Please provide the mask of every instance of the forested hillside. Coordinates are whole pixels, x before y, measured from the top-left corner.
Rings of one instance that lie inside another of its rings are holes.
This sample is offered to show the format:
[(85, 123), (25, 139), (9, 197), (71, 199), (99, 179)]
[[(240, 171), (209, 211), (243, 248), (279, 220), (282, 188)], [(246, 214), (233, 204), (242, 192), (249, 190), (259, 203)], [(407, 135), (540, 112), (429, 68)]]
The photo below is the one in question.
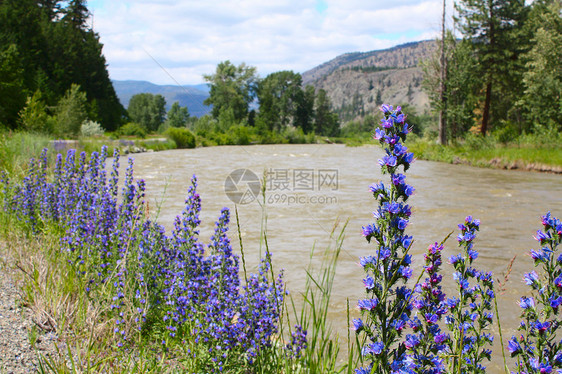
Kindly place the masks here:
[[(59, 132), (61, 127), (59, 119), (69, 115), (69, 107), (76, 106), (79, 112), (75, 119), (97, 121), (107, 130), (115, 130), (120, 124), (125, 111), (118, 100), (108, 74), (99, 36), (89, 25), (89, 13), (84, 0), (61, 1), (57, 0), (0, 0), (0, 103), (0, 124), (12, 128), (25, 128), (29, 130), (40, 130), (44, 132)], [(45, 120), (51, 115), (51, 121)]]

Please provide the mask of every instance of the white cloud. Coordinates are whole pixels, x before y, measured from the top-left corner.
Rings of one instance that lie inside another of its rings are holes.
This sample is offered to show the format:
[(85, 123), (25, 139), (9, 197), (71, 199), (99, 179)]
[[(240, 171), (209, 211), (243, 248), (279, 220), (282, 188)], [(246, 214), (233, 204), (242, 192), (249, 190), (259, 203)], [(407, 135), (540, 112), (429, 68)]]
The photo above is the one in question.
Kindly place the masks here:
[(343, 53), (381, 49), (405, 42), (432, 38), (438, 34), (441, 8), (441, 0), (378, 0), (367, 2), (363, 0), (267, 0), (209, 1), (143, 0), (115, 1), (93, 0), (88, 5), (94, 13), (95, 30), (100, 34), (111, 77), (115, 79), (128, 79), (149, 80), (159, 84), (172, 83), (170, 78), (153, 60), (150, 55), (181, 83), (188, 84), (201, 83), (203, 74), (211, 74), (218, 63), (227, 59), (236, 64), (243, 62), (257, 67), (261, 77), (278, 70), (291, 70), (302, 72)]

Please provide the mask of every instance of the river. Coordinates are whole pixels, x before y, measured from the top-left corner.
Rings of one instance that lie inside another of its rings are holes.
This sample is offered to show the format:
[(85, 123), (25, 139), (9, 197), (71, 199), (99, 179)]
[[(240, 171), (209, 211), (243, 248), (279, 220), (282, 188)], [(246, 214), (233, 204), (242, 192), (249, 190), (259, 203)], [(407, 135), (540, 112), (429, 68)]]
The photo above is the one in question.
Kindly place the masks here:
[[(311, 248), (317, 248), (313, 263), (317, 265), (323, 248), (335, 245), (329, 234), (338, 221), (339, 227), (348, 222), (335, 280), (329, 317), (336, 331), (345, 339), (347, 335), (346, 316), (347, 298), (352, 308), (363, 297), (362, 272), (357, 258), (373, 253), (374, 244), (368, 244), (361, 235), (361, 226), (373, 222), (372, 213), (378, 205), (368, 188), (371, 183), (387, 180), (388, 176), (381, 175), (377, 161), (383, 151), (377, 146), (347, 147), (340, 145), (257, 145), (249, 146), (217, 147), (135, 154), (135, 177), (145, 179), (147, 183), (147, 198), (152, 215), (158, 214), (158, 221), (170, 229), (173, 220), (181, 211), (191, 176), (196, 173), (203, 205), (201, 236), (207, 242), (222, 207), (230, 207), (233, 213), (230, 236), (236, 252), (240, 249), (234, 214), (234, 201), (241, 198), (232, 187), (248, 193), (238, 206), (240, 225), (248, 267), (255, 270), (260, 254), (260, 231), (264, 210), (267, 215), (267, 236), (276, 271), (283, 268), (288, 289), (297, 301), (303, 288)], [(528, 250), (539, 247), (532, 235), (541, 228), (540, 217), (548, 211), (560, 218), (562, 214), (562, 176), (532, 172), (486, 169), (415, 160), (407, 174), (407, 182), (417, 190), (408, 202), (414, 208), (411, 222), (406, 231), (415, 241), (412, 249), (415, 280), (421, 269), (425, 249), (433, 242), (440, 241), (453, 230), (469, 215), (481, 220), (481, 229), (474, 248), (481, 253), (474, 266), (494, 272), (494, 278), (502, 279), (511, 260), (516, 256), (504, 293), (497, 292), (504, 342), (514, 334), (519, 321), (518, 298), (530, 292), (522, 280), (523, 274), (534, 268)], [(265, 211), (252, 193), (257, 186), (251, 182), (254, 174), (261, 179), (265, 172), (267, 176)], [(496, 335), (493, 360), (488, 366), (490, 373), (503, 373), (499, 339)], [(444, 258), (458, 253), (457, 241), (452, 237), (445, 245)], [(452, 286), (451, 265), (444, 264), (445, 291), (450, 291)], [(351, 317), (359, 314), (354, 308)], [(241, 169), (245, 172), (231, 173)]]

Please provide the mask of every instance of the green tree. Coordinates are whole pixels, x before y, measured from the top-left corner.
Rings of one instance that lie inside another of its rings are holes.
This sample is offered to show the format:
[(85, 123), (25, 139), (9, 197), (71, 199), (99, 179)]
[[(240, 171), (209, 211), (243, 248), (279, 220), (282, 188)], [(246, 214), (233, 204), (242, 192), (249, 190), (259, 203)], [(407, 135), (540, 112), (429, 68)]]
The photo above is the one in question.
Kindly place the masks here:
[(314, 129), (314, 103), (316, 94), (313, 86), (309, 85), (299, 92), (298, 103), (296, 112), (295, 117), (295, 126), (301, 128), (305, 134), (312, 132)]
[(141, 125), (147, 132), (154, 132), (158, 130), (159, 126), (163, 123), (166, 112), (165, 109), (165, 98), (161, 95), (156, 95), (148, 93), (140, 93), (142, 94), (137, 94), (131, 97), (128, 107), (128, 113), (130, 118), (135, 122)]
[(270, 74), (257, 85), (257, 96), (259, 103), (259, 119), (267, 124), (269, 130), (279, 131), (287, 126), (295, 123), (299, 107), (304, 99), (304, 95), (302, 91), (302, 78), (300, 74), (289, 71), (281, 71)]
[(518, 91), (518, 87), (512, 85), (517, 82), (516, 74), (520, 69), (517, 64), (520, 43), (517, 39), (516, 29), (522, 25), (524, 20), (525, 9), (524, 0), (459, 0), (455, 5), (458, 12), (457, 24), (464, 37), (472, 42), (473, 49), (478, 61), (478, 72), (482, 79), (482, 86), (481, 90), (484, 97), (481, 112), (482, 116), (480, 130), (484, 136), (487, 132), (491, 123), (505, 119), (507, 110), (513, 102), (509, 102), (513, 95), (513, 91)]
[(315, 133), (320, 135), (331, 136), (335, 136), (339, 135), (340, 130), (338, 116), (332, 111), (331, 107), (331, 103), (329, 98), (325, 90), (320, 89), (317, 94), (315, 102)]
[(97, 34), (88, 25), (88, 11), (85, 0), (60, 1), (56, 0), (2, 0), (0, 6), (0, 54), (4, 53), (13, 44), (19, 54), (14, 66), (21, 70), (22, 93), (19, 97), (19, 106), (10, 110), (9, 125), (15, 127), (17, 123), (17, 113), (25, 106), (25, 98), (38, 89), (42, 92), (44, 100), (48, 106), (55, 106), (70, 88), (72, 84), (78, 84), (86, 94), (88, 102), (97, 101), (99, 121), (109, 130), (114, 130), (119, 126), (125, 112), (116, 95), (107, 70), (107, 64), (102, 52), (102, 45)]
[(12, 125), (15, 124), (18, 113), (25, 103), (25, 97), (24, 72), (21, 65), (17, 48), (15, 44), (10, 44), (6, 49), (0, 52), (0, 124)]
[(188, 108), (180, 106), (178, 102), (174, 102), (171, 107), (167, 114), (166, 125), (169, 127), (185, 127), (189, 119), (189, 115)]
[(79, 134), (81, 125), (87, 118), (87, 101), (86, 94), (80, 90), (80, 85), (73, 84), (71, 87), (61, 99), (55, 109), (57, 128), (53, 130), (59, 135), (68, 136), (76, 136)]
[(204, 105), (213, 105), (212, 112), (213, 118), (217, 119), (222, 111), (231, 109), (234, 115), (235, 120), (241, 122), (247, 118), (249, 105), (255, 97), (256, 86), (258, 79), (256, 73), (256, 68), (247, 66), (243, 63), (238, 66), (234, 66), (231, 62), (227, 60), (218, 64), (215, 73), (211, 75), (204, 75), (204, 79), (209, 82), (210, 88), (209, 97), (205, 100)]
[(26, 106), (19, 112), (19, 119), (22, 127), (26, 130), (31, 132), (46, 133), (50, 132), (49, 123), (49, 117), (46, 106), (42, 99), (41, 91), (36, 91), (33, 96), (29, 97), (26, 102)]
[(532, 124), (549, 125), (553, 124), (562, 131), (562, 19), (560, 15), (562, 6), (560, 2), (554, 1), (546, 7), (542, 7), (542, 11), (536, 15), (536, 22), (540, 25), (536, 31), (532, 40), (533, 47), (524, 57), (527, 69), (523, 77), (523, 81), (525, 89), (520, 105), (524, 108), (526, 118)]
[(89, 26), (87, 25), (87, 21), (90, 15), (90, 13), (87, 8), (85, 0), (70, 0), (67, 6), (62, 13), (64, 14), (62, 21), (69, 24), (76, 29), (80, 29), (85, 31), (89, 29)]

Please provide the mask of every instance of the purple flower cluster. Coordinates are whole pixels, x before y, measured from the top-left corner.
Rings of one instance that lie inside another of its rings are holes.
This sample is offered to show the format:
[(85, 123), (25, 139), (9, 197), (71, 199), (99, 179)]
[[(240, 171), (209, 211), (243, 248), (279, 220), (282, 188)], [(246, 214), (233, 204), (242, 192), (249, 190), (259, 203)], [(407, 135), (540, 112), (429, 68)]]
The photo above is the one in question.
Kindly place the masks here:
[(406, 345), (416, 345), (412, 339), (405, 343), (399, 341), (410, 320), (412, 291), (404, 285), (413, 274), (410, 267), (411, 257), (408, 252), (412, 243), (412, 237), (405, 234), (411, 213), (411, 208), (405, 203), (414, 190), (411, 186), (407, 185), (405, 175), (398, 171), (401, 166), (405, 173), (413, 159), (413, 155), (402, 143), (410, 131), (400, 107), (395, 110), (390, 105), (383, 105), (380, 110), (385, 114), (380, 126), (375, 132), (374, 138), (380, 141), (385, 150), (385, 155), (378, 161), (383, 173), (390, 173), (390, 182), (388, 187), (381, 182), (373, 185), (369, 188), (378, 202), (378, 207), (374, 214), (376, 222), (363, 227), (363, 234), (368, 242), (375, 241), (377, 246), (374, 255), (361, 258), (360, 263), (366, 274), (364, 281), (366, 297), (357, 303), (363, 317), (353, 321), (357, 333), (365, 336), (365, 342), (361, 350), (363, 362), (367, 362), (367, 366), (356, 370), (357, 373), (367, 373), (376, 368), (377, 373), (409, 372), (413, 365), (411, 358), (405, 353)]
[(262, 261), (257, 273), (247, 276), (247, 284), (241, 285), (239, 274), (239, 258), (233, 252), (227, 233), (231, 214), (227, 208), (222, 210), (209, 245), (199, 242), (201, 199), (196, 190), (197, 182), (193, 177), (182, 216), (176, 217), (171, 235), (167, 236), (163, 227), (150, 220), (144, 199), (145, 183), (141, 180), (134, 182), (132, 158), (126, 170), (124, 184), (119, 195), (119, 154), (115, 152), (112, 171), (108, 178), (105, 168), (107, 155), (105, 146), (100, 153), (93, 152), (88, 161), (84, 152), (76, 162), (75, 150), (69, 150), (63, 163), (61, 154), (57, 156), (51, 183), (47, 177), (47, 149), (42, 154), (39, 162), (31, 161), (28, 174), (20, 184), (11, 185), (4, 177), (5, 207), (27, 227), (37, 233), (50, 226), (62, 233), (61, 253), (83, 281), (89, 296), (108, 308), (107, 316), (113, 320), (117, 347), (133, 343), (133, 333), (140, 338), (160, 337), (166, 348), (188, 341), (187, 345), (198, 362), (198, 371), (221, 372), (227, 361), (251, 364), (271, 342), (277, 331), (285, 291), (281, 275), (273, 276), (270, 254)]
[(508, 343), (508, 350), (512, 356), (517, 358), (516, 373), (562, 373), (562, 342), (559, 329), (561, 324), (560, 313), (562, 306), (562, 253), (558, 252), (558, 247), (562, 241), (562, 222), (548, 212), (541, 220), (545, 231), (537, 231), (535, 238), (541, 246), (540, 251), (531, 250), (531, 255), (536, 267), (542, 267), (541, 275), (534, 271), (525, 274), (524, 280), (531, 289), (534, 296), (521, 298), (519, 304), (522, 309), (521, 315), (522, 319), (519, 329), (521, 333), (517, 339), (514, 335)]
[(459, 224), (460, 233), (457, 238), (459, 245), (464, 251), (460, 254), (450, 257), (450, 262), (454, 267), (455, 271), (453, 275), (459, 291), (458, 296), (445, 300), (449, 309), (449, 313), (445, 318), (445, 322), (451, 332), (451, 336), (447, 344), (447, 350), (452, 358), (449, 364), (451, 372), (485, 373), (484, 359), (491, 360), (491, 350), (485, 347), (492, 345), (493, 337), (488, 331), (493, 321), (492, 304), (494, 296), (492, 273), (480, 271), (471, 266), (478, 256), (478, 252), (474, 250), (474, 240), (480, 224), (479, 220), (467, 216), (463, 225)]
[(307, 348), (307, 331), (303, 329), (303, 328), (300, 324), (295, 325), (295, 330), (291, 334), (291, 342), (286, 345), (287, 354), (291, 358), (297, 359), (301, 357), (302, 351)]
[(448, 311), (446, 296), (442, 291), (440, 284), (443, 279), (439, 272), (442, 261), (441, 253), (444, 245), (437, 243), (430, 245), (425, 256), (425, 264), (424, 269), (427, 276), (424, 281), (416, 286), (415, 291), (416, 295), (411, 303), (418, 312), (418, 316), (412, 318), (409, 324), (415, 334), (406, 335), (406, 347), (414, 362), (416, 373), (433, 374), (445, 373), (445, 368), (442, 357), (445, 352), (449, 338), (448, 334), (442, 332), (439, 324), (442, 318)]
[[(366, 275), (363, 281), (367, 297), (358, 301), (358, 307), (364, 317), (353, 321), (356, 332), (365, 336), (361, 347), (362, 361), (368, 365), (356, 370), (357, 373), (419, 373), (436, 374), (448, 372), (484, 373), (483, 359), (490, 359), (491, 351), (486, 347), (492, 344), (493, 338), (487, 331), (493, 319), (492, 304), (494, 297), (492, 273), (481, 272), (472, 267), (473, 261), (477, 259), (478, 253), (473, 247), (476, 232), (479, 228), (479, 221), (469, 216), (459, 227), (461, 232), (457, 239), (464, 252), (449, 259), (455, 269), (454, 278), (459, 290), (458, 297), (447, 298), (441, 288), (442, 277), (439, 273), (442, 262), (443, 244), (433, 243), (426, 252), (424, 271), (427, 277), (412, 290), (399, 282), (406, 283), (411, 276), (411, 257), (408, 253), (413, 241), (412, 237), (405, 234), (411, 213), (411, 207), (405, 203), (415, 190), (406, 181), (406, 176), (398, 171), (401, 165), (406, 172), (414, 157), (402, 143), (410, 130), (400, 107), (395, 110), (390, 105), (382, 105), (384, 118), (373, 136), (385, 147), (385, 155), (379, 161), (383, 174), (390, 173), (390, 182), (387, 186), (382, 182), (371, 185), (370, 189), (378, 203), (378, 207), (374, 214), (376, 222), (363, 227), (363, 234), (368, 242), (375, 241), (378, 246), (374, 254), (359, 259)], [(450, 333), (442, 331), (443, 322), (448, 326)]]

